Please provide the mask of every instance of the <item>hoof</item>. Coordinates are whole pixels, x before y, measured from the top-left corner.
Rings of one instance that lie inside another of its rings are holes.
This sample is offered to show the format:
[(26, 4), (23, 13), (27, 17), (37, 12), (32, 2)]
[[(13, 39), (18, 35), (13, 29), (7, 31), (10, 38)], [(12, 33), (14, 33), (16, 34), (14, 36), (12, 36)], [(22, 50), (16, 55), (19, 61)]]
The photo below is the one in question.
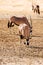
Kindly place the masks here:
[(32, 33), (32, 30), (30, 30), (30, 33)]
[(24, 44), (26, 44), (25, 41)]
[(29, 45), (28, 41), (27, 44), (28, 45)]
[(25, 37), (22, 35), (20, 35), (20, 38), (23, 39)]

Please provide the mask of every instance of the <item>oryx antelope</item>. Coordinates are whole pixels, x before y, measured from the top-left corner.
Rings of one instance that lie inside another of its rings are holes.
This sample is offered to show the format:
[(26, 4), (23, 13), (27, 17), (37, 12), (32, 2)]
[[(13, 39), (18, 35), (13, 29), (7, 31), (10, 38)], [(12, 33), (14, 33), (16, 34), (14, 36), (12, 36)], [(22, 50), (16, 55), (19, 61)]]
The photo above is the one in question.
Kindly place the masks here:
[[(29, 46), (29, 42), (30, 32), (30, 28), (27, 24), (23, 23), (21, 24), (20, 24), (18, 28), (19, 28), (19, 31), (20, 39), (26, 39), (27, 46), (28, 44)], [(25, 42), (24, 41), (24, 43), (25, 43)]]
[[(20, 38), (23, 39), (21, 38), (26, 38), (27, 44), (28, 46), (29, 44), (28, 40), (29, 42), (30, 32), (32, 32), (32, 28), (29, 22), (28, 23), (28, 19), (25, 17), (20, 17), (12, 16), (8, 22), (8, 28), (11, 27), (15, 26), (14, 25), (14, 24), (18, 26), (19, 30)], [(21, 34), (20, 35), (20, 33), (21, 33)]]
[(32, 4), (32, 9), (35, 14), (35, 12), (39, 14), (40, 14), (40, 9), (39, 5)]

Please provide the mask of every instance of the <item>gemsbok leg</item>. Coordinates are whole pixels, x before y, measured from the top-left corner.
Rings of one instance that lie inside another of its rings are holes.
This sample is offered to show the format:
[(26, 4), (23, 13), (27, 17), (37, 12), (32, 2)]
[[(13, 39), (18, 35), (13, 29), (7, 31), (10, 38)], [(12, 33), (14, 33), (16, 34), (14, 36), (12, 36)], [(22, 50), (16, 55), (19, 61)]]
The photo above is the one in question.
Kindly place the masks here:
[(10, 26), (10, 22), (8, 20), (8, 29)]
[(27, 43), (28, 46), (29, 44), (29, 39), (26, 39)]

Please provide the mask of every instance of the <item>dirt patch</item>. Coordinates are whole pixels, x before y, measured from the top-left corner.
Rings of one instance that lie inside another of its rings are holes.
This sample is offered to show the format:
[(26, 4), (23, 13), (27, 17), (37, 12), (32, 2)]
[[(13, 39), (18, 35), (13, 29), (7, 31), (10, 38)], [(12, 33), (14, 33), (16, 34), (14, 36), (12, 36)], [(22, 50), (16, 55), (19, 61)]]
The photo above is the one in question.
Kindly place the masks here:
[[(6, 19), (2, 20), (0, 20), (0, 64), (3, 65), (43, 65), (43, 21), (42, 23), (43, 20), (33, 20), (32, 24), (33, 28), (32, 30), (33, 30), (32, 34), (33, 36), (31, 40), (30, 38), (30, 45), (29, 46), (25, 45), (22, 43), (20, 43), (20, 37), (16, 34), (18, 34), (18, 28), (19, 27), (15, 26), (12, 28), (8, 28), (7, 26), (8, 20)], [(31, 60), (30, 61), (30, 59), (31, 59)]]

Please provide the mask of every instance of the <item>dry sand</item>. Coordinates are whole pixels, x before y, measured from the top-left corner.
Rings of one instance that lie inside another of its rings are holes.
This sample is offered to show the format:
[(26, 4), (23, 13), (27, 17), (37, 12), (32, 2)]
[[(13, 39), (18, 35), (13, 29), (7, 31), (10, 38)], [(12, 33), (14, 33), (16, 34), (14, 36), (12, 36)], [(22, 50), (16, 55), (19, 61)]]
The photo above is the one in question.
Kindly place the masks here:
[[(43, 65), (43, 0), (38, 1), (40, 0), (2, 0), (4, 1), (0, 0), (0, 65)], [(7, 26), (8, 20), (7, 18), (11, 17), (9, 16), (14, 16), (12, 15), (20, 16), (18, 15), (23, 16), (27, 16), (25, 17), (29, 18), (31, 14), (32, 22), (32, 32), (33, 30), (32, 35), (32, 39), (31, 37), (29, 46), (25, 45), (22, 43), (20, 43), (20, 37), (16, 34), (18, 34), (18, 27), (16, 25), (12, 28), (8, 28)], [(32, 12), (32, 6), (31, 8), (32, 4), (32, 3), (36, 3), (37, 4), (38, 3), (40, 7), (41, 14), (39, 15), (35, 13)], [(25, 5), (24, 3), (25, 1)]]
[(3, 19), (1, 20), (0, 18), (0, 65), (43, 65), (43, 19), (32, 19), (32, 31), (33, 29), (32, 36), (33, 36), (31, 40), (30, 38), (30, 45), (29, 46), (25, 45), (22, 43), (20, 43), (20, 39), (18, 35), (15, 34), (18, 34), (18, 27), (16, 25), (12, 28), (9, 28), (7, 27), (8, 19)]

